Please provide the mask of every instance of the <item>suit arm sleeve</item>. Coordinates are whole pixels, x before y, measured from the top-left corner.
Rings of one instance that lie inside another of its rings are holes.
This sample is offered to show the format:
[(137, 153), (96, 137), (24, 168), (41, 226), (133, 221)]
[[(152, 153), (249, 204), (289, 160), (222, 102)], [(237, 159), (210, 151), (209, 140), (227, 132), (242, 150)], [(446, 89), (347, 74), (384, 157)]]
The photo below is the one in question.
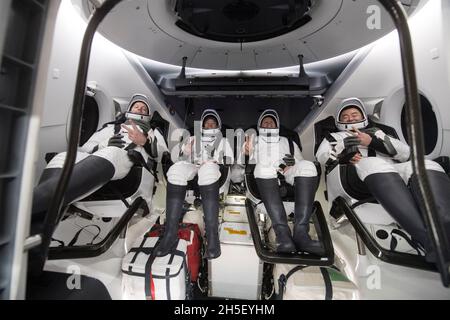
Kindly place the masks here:
[(369, 146), (370, 147), (379, 152), (390, 156), (394, 159), (400, 162), (405, 162), (409, 160), (410, 156), (410, 147), (405, 143), (399, 140), (394, 138), (387, 135), (381, 130), (377, 130), (372, 136), (372, 141)]
[(108, 126), (94, 133), (90, 138), (84, 145), (79, 148), (80, 151), (88, 153), (92, 153), (99, 149), (100, 148), (102, 148), (106, 146), (109, 139), (114, 135), (113, 126)]

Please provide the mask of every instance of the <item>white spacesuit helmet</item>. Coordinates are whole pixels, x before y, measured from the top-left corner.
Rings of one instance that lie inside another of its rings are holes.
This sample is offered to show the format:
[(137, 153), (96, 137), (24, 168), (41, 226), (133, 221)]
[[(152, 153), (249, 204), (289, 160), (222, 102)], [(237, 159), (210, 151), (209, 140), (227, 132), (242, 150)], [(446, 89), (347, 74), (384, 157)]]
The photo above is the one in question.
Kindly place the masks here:
[[(203, 113), (201, 119), (201, 126), (202, 142), (207, 143), (214, 143), (217, 138), (221, 133), (221, 127), (222, 125), (221, 120), (219, 115), (215, 110), (211, 109), (206, 109)], [(205, 129), (204, 127), (205, 119), (206, 121), (209, 117), (213, 117), (216, 121), (218, 125), (216, 129)]]
[[(341, 104), (337, 111), (335, 118), (335, 123), (338, 130), (343, 131), (352, 129), (354, 127), (357, 129), (362, 129), (367, 127), (369, 123), (368, 121), (367, 114), (365, 110), (364, 103), (360, 99), (356, 98), (350, 98), (344, 100)], [(345, 108), (349, 107), (353, 107), (359, 109), (363, 116), (363, 119), (360, 121), (352, 123), (344, 123), (340, 121), (341, 114)]]
[[(138, 121), (142, 121), (148, 123), (150, 123), (151, 119), (150, 110), (150, 104), (148, 99), (145, 95), (139, 94), (135, 94), (131, 99), (131, 100), (127, 108), (127, 111), (125, 115), (126, 118), (131, 120)], [(132, 107), (136, 102), (140, 102), (144, 103), (147, 107), (148, 113), (147, 115), (143, 115), (134, 113), (131, 112)]]
[[(278, 114), (275, 110), (271, 109), (268, 109), (263, 112), (259, 118), (257, 127), (260, 137), (265, 141), (269, 143), (279, 142), (279, 137), (280, 123)], [(263, 119), (268, 116), (274, 119), (276, 126), (276, 128), (261, 128), (261, 126)]]

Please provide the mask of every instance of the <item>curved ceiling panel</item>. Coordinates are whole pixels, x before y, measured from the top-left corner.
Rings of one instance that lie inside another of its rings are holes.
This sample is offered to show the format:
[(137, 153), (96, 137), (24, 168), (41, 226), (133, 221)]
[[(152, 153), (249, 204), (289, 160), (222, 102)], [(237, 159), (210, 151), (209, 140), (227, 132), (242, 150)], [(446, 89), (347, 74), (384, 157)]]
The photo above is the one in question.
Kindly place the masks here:
[[(303, 55), (305, 64), (334, 57), (362, 47), (380, 38), (393, 30), (393, 25), (389, 16), (375, 0), (223, 0), (221, 5), (211, 4), (210, 0), (194, 0), (190, 1), (174, 0), (129, 0), (121, 3), (105, 20), (99, 30), (105, 37), (127, 50), (152, 60), (180, 66), (184, 57), (188, 57), (187, 66), (196, 68), (234, 70), (249, 70), (285, 67), (298, 64), (298, 55)], [(71, 0), (82, 7), (86, 18), (92, 9), (89, 0)], [(405, 8), (409, 14), (413, 12), (420, 0), (404, 0)], [(210, 14), (212, 19), (200, 18), (202, 14)], [(274, 19), (264, 27), (261, 21)], [(238, 34), (242, 31), (247, 34), (245, 39)], [(218, 21), (212, 27), (208, 27), (214, 20)], [(307, 21), (298, 22), (308, 16)], [(185, 24), (181, 29), (180, 24)]]
[(297, 29), (313, 20), (309, 14), (312, 4), (311, 0), (238, 0), (222, 1), (200, 0), (176, 0), (175, 5), (175, 12), (178, 18), (176, 26), (198, 37), (221, 42), (244, 43), (259, 41), (270, 39)]

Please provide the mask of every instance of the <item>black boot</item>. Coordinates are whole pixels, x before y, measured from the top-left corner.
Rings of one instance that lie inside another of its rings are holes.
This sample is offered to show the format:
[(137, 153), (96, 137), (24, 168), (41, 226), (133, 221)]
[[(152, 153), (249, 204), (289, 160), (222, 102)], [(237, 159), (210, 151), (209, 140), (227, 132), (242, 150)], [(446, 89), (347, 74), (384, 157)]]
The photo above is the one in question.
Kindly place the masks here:
[(259, 192), (268, 214), (272, 222), (272, 226), (276, 236), (277, 247), (276, 252), (289, 253), (296, 252), (296, 250), (287, 221), (286, 213), (282, 201), (279, 190), (278, 179), (263, 179), (257, 178), (256, 181)]
[[(63, 206), (67, 205), (81, 196), (102, 186), (111, 180), (115, 173), (115, 169), (111, 162), (100, 157), (94, 156), (90, 156), (78, 163), (74, 166), (64, 198)], [(39, 233), (41, 226), (45, 219), (45, 216), (56, 189), (62, 169), (46, 169), (41, 177), (40, 182), (34, 189), (33, 195), (32, 216), (32, 222), (31, 229), (33, 233)]]
[[(100, 157), (94, 156), (89, 156), (78, 163), (74, 167), (64, 198), (63, 206), (67, 205), (81, 196), (106, 184), (114, 175), (115, 169), (111, 162)], [(46, 214), (50, 205), (50, 202), (55, 192), (61, 173), (56, 171), (62, 169), (54, 169), (56, 170), (46, 171), (41, 178), (40, 183), (34, 188), (31, 227), (31, 234), (37, 234), (43, 232), (45, 225), (52, 224), (54, 229), (56, 225), (57, 221), (47, 221)], [(48, 248), (36, 247), (29, 251), (29, 272), (33, 275), (39, 275), (43, 268), (47, 257), (47, 252)]]
[[(62, 171), (62, 168), (50, 168), (48, 169), (44, 169), (37, 186), (35, 189), (35, 197), (33, 198), (34, 202), (36, 198), (42, 198), (42, 195), (36, 195), (36, 191), (38, 187), (50, 180), (54, 180), (48, 184), (48, 187), (51, 187), (53, 191), (47, 192), (40, 191), (39, 194), (48, 193), (54, 194), (54, 189), (53, 189), (56, 185), (59, 179), (60, 175)], [(34, 210), (33, 208), (32, 221), (31, 223), (32, 227), (31, 234), (36, 234), (41, 232), (39, 226), (36, 230), (36, 225), (40, 225), (44, 222), (47, 208), (38, 212), (36, 207)], [(49, 201), (48, 199), (43, 201)], [(41, 202), (42, 200), (37, 201)], [(38, 207), (41, 205), (37, 206)]]
[(219, 183), (218, 181), (210, 185), (204, 186), (199, 186), (202, 202), (204, 217), (207, 243), (206, 256), (207, 259), (213, 259), (218, 258), (221, 254), (220, 243), (218, 231), (219, 199)]
[(50, 179), (57, 177), (58, 179), (62, 171), (62, 168), (46, 168), (41, 175), (38, 185), (41, 184)]
[[(438, 216), (439, 225), (441, 225), (444, 232), (444, 237), (447, 242), (446, 244), (447, 248), (450, 248), (450, 179), (445, 173), (433, 170), (427, 170), (427, 175), (429, 179), (430, 187), (434, 198)], [(413, 176), (410, 181), (411, 190), (419, 206), (421, 205), (421, 201), (417, 179)], [(434, 254), (430, 260), (431, 262), (435, 262), (436, 259)], [(450, 252), (446, 252), (445, 255), (450, 258)], [(427, 254), (427, 258), (428, 256), (431, 254)]]
[(180, 220), (182, 213), (182, 209), (186, 193), (187, 186), (174, 185), (170, 183), (167, 184), (166, 207), (166, 216), (165, 229), (163, 237), (161, 241), (155, 250), (155, 256), (160, 257), (165, 256), (175, 249), (178, 243), (178, 229)]
[[(91, 155), (78, 163), (74, 166), (64, 198), (64, 202), (63, 205), (67, 205), (83, 195), (102, 186), (111, 180), (115, 173), (115, 169), (112, 163), (103, 158)], [(35, 187), (33, 198), (33, 206), (32, 213), (38, 213), (47, 210), (50, 204), (50, 202), (55, 192), (60, 175), (55, 171), (50, 175), (44, 172), (44, 177), (41, 178), (42, 183)]]
[(309, 223), (311, 215), (312, 215), (313, 203), (318, 185), (318, 177), (295, 177), (295, 220), (293, 234), (294, 243), (295, 243), (297, 251), (306, 252), (322, 256), (326, 253), (319, 241), (312, 240), (309, 235)]
[(395, 173), (380, 173), (370, 175), (364, 180), (369, 190), (387, 212), (395, 219), (397, 223), (411, 235), (412, 239), (416, 241), (424, 247), (426, 252), (433, 251), (421, 214), (412, 195), (399, 174)]
[[(39, 277), (42, 273), (43, 269), (46, 259), (46, 254), (47, 250), (43, 250), (43, 248), (39, 247), (35, 247), (29, 251), (28, 256), (28, 275), (32, 277)], [(33, 235), (42, 233), (47, 210), (46, 209), (39, 212), (33, 211), (31, 218), (31, 225), (30, 234)], [(38, 186), (44, 183), (49, 180), (54, 179), (53, 183), (55, 186), (57, 182), (62, 171), (62, 168), (50, 168), (44, 170), (41, 175)]]

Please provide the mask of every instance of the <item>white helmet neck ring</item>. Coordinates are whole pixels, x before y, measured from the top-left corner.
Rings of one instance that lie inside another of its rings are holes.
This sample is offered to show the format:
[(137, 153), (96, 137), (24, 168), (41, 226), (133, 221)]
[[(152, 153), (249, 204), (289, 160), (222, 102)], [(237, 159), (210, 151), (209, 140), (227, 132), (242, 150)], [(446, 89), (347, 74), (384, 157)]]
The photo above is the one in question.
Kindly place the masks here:
[[(350, 130), (354, 128), (359, 129), (363, 129), (367, 127), (369, 123), (367, 115), (364, 104), (360, 99), (356, 98), (350, 98), (343, 101), (335, 117), (335, 124), (338, 130), (343, 131)], [(358, 121), (350, 123), (348, 122), (342, 122), (340, 119), (343, 111), (350, 108), (358, 109), (362, 116), (362, 119)]]

